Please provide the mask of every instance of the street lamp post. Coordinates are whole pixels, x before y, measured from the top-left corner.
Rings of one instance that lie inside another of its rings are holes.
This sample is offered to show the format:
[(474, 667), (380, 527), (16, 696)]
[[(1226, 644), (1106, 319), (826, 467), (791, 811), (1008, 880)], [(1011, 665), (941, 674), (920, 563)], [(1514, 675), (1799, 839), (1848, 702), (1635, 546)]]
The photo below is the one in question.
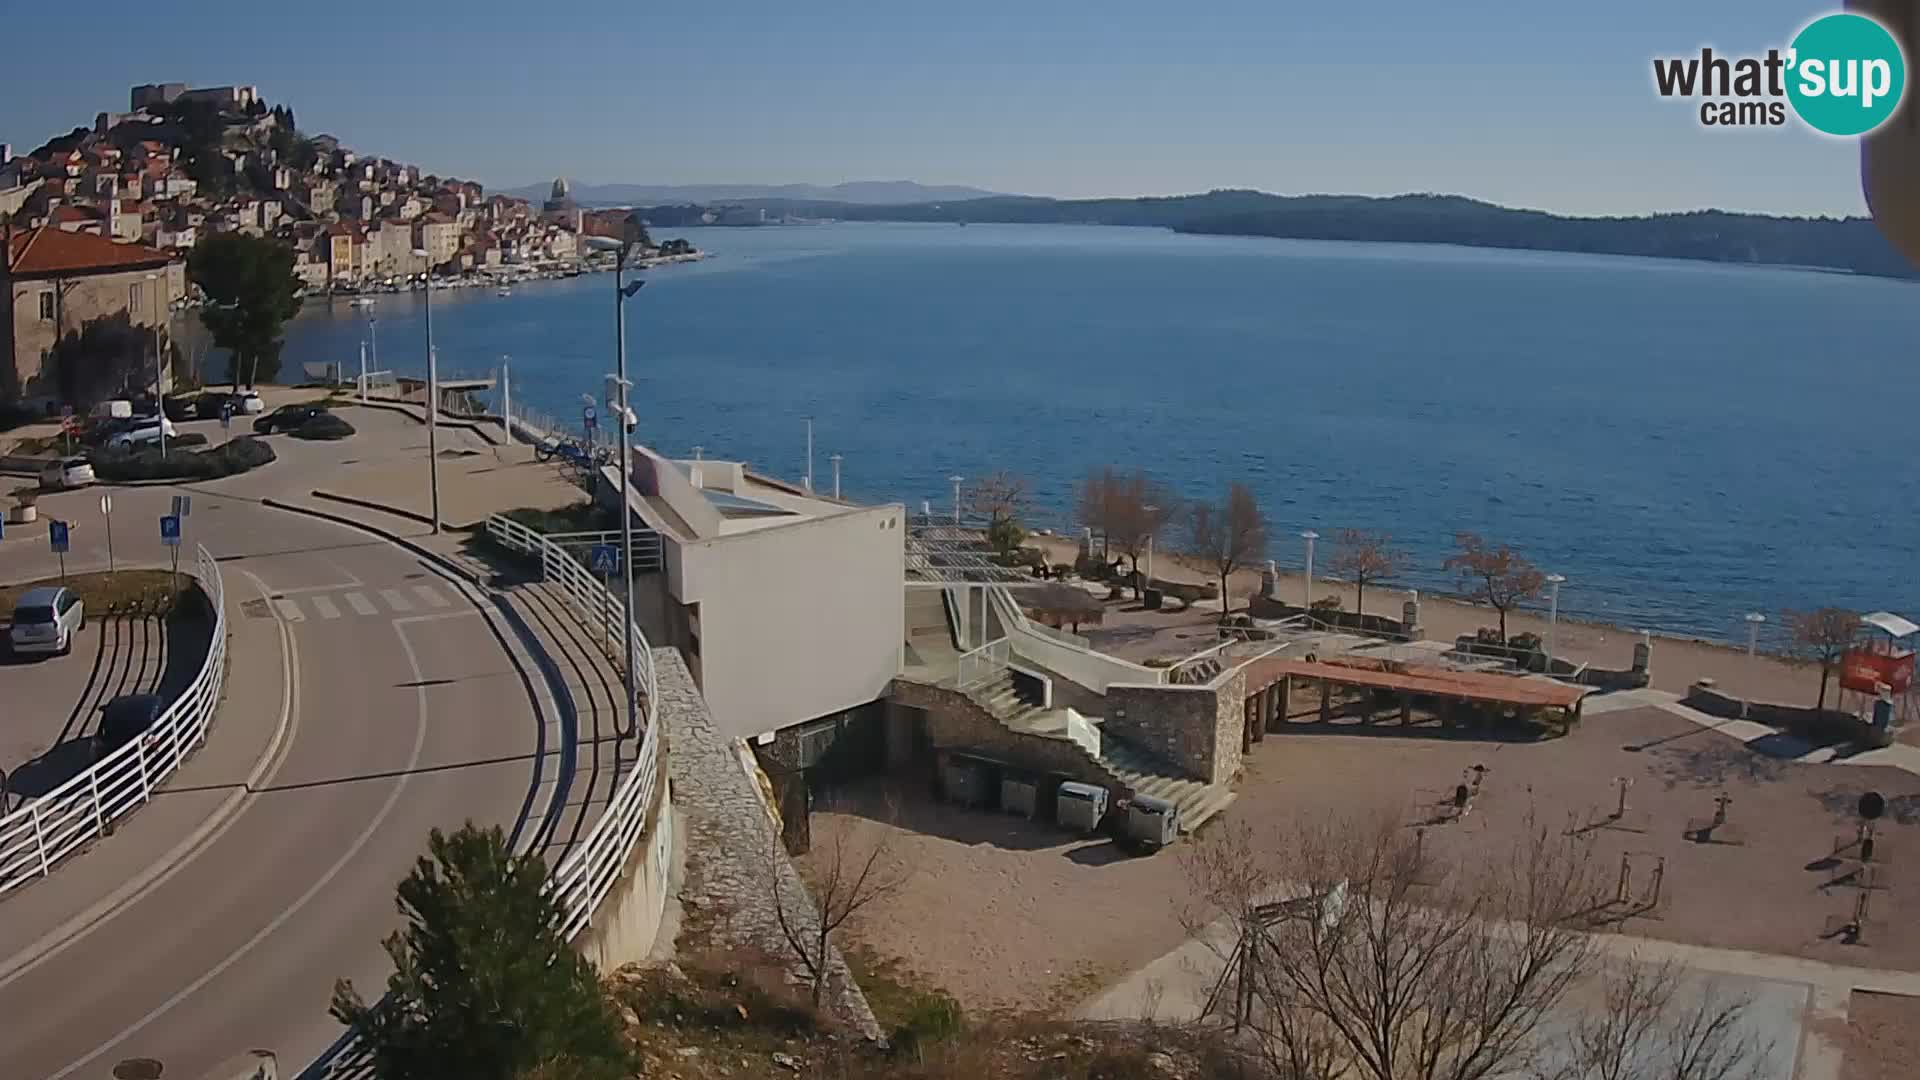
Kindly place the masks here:
[(1558, 573), (1550, 573), (1544, 579), (1550, 587), (1550, 614), (1546, 653), (1549, 663), (1549, 673), (1551, 673), (1551, 661), (1554, 657), (1557, 643), (1557, 618), (1558, 600), (1561, 586), (1567, 579)]
[(1750, 659), (1755, 657), (1757, 649), (1757, 638), (1761, 625), (1767, 620), (1763, 614), (1756, 612), (1750, 612), (1744, 617), (1749, 627), (1749, 639), (1747, 649), (1747, 654)]
[(511, 403), (510, 354), (502, 354), (501, 380), (502, 398), (502, 415), (503, 433), (506, 441), (510, 446), (514, 440), (511, 417)]
[(961, 485), (964, 478), (956, 473), (948, 478), (953, 486), (953, 521), (956, 526), (961, 525)]
[(1305, 542), (1305, 590), (1303, 608), (1310, 613), (1312, 609), (1312, 599), (1315, 543), (1319, 537), (1318, 533), (1312, 530), (1305, 530), (1300, 535)]
[(632, 515), (630, 491), (631, 411), (629, 406), (631, 383), (628, 374), (625, 334), (624, 304), (645, 285), (644, 279), (626, 283), (623, 272), (633, 249), (645, 235), (644, 221), (636, 210), (625, 219), (621, 239), (589, 237), (589, 246), (597, 250), (615, 251), (616, 372), (611, 382), (618, 398), (614, 419), (618, 435), (617, 458), (621, 528), (621, 558), (626, 617), (623, 631), (626, 680), (626, 736), (637, 733), (637, 675), (635, 661)]
[[(366, 297), (365, 306), (369, 340), (369, 352), (373, 371), (379, 371), (377, 348), (377, 319), (374, 312), (375, 299)], [(367, 389), (364, 377), (361, 390), (362, 402), (367, 399)]]
[(168, 454), (168, 443), (166, 433), (165, 398), (160, 328), (156, 303), (159, 290), (157, 274), (149, 273), (145, 277), (154, 311), (153, 333), (154, 337), (156, 383), (155, 388), (161, 453), (164, 460)]
[(830, 456), (833, 473), (833, 498), (838, 501), (841, 497), (841, 467), (842, 455), (835, 454)]
[[(433, 340), (431, 314), (431, 274), (429, 270), (423, 292), (428, 366), (427, 407), (429, 436), (430, 480), (433, 533), (437, 535), (442, 531), (438, 477), (437, 438), (438, 393), (437, 376), (437, 358)], [(430, 257), (425, 249), (414, 249), (413, 256), (423, 259)]]
[[(1145, 587), (1150, 587), (1153, 580), (1153, 569), (1154, 535), (1150, 530), (1146, 538), (1146, 576)], [(1142, 506), (1142, 510), (1146, 517), (1146, 521), (1150, 524), (1155, 520), (1154, 515), (1161, 509), (1156, 505), (1148, 504)]]
[(813, 419), (810, 415), (805, 418), (806, 442), (806, 464), (804, 477), (804, 486), (806, 491), (810, 496), (814, 491), (814, 474), (813, 470), (814, 460)]

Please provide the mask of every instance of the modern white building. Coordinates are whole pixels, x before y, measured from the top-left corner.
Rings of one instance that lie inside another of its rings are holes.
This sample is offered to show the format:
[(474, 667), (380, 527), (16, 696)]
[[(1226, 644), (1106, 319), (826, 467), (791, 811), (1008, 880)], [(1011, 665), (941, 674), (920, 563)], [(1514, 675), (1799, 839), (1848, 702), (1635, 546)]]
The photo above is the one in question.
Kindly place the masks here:
[(720, 734), (748, 739), (871, 705), (884, 698), (901, 665), (903, 647), (906, 515), (903, 505), (859, 506), (809, 493), (800, 487), (753, 473), (741, 462), (672, 459), (636, 446), (629, 498), (637, 521), (658, 534), (664, 572), (636, 578), (636, 616), (652, 642), (679, 646), (700, 685)]

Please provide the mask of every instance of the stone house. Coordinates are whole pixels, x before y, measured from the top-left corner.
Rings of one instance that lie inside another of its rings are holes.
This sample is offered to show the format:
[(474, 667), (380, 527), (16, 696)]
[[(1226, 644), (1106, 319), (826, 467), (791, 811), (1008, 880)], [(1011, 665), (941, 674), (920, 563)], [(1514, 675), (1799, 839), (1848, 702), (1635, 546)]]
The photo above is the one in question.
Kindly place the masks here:
[(51, 397), (56, 393), (45, 369), (57, 340), (80, 331), (91, 320), (125, 314), (136, 327), (164, 326), (170, 305), (186, 293), (185, 262), (176, 255), (138, 244), (120, 243), (102, 235), (44, 227), (30, 230), (8, 230), (4, 245), (4, 265), (0, 270), (0, 325), (4, 330), (8, 353), (0, 369), (0, 401)]

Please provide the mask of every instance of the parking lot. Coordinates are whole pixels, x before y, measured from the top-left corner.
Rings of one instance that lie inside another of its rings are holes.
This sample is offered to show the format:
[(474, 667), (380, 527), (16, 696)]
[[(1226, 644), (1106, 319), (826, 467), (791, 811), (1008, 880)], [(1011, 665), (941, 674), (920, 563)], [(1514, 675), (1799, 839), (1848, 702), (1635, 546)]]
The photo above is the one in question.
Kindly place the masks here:
[[(170, 700), (184, 690), (201, 664), (209, 644), (207, 622), (196, 615), (107, 617), (90, 612), (84, 629), (76, 633), (70, 655), (20, 656), (0, 646), (0, 765), (9, 775), (8, 787), (14, 801), (41, 796), (84, 768), (91, 758), (87, 740), (95, 732), (101, 707), (116, 697), (136, 693), (157, 693)], [(0, 627), (12, 614), (0, 611)]]

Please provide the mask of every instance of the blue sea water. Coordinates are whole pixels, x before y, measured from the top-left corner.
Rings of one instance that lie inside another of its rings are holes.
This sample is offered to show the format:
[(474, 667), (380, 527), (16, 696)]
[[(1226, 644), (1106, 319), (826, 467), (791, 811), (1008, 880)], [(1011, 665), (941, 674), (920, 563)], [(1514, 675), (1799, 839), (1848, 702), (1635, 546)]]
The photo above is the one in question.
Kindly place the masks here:
[[(1272, 557), (1297, 567), (1303, 530), (1384, 529), (1415, 556), (1407, 584), (1450, 587), (1441, 565), (1457, 530), (1479, 530), (1568, 578), (1561, 604), (1570, 613), (1674, 633), (1743, 640), (1743, 612), (1827, 605), (1920, 613), (1920, 489), (1911, 442), (1920, 406), (1920, 289), (1909, 283), (1823, 273), (1614, 257), (1176, 235), (1156, 230), (1093, 227), (846, 224), (808, 227), (677, 230), (713, 256), (701, 264), (657, 269), (627, 310), (640, 438), (666, 452), (741, 459), (786, 478), (804, 473), (803, 416), (815, 417), (818, 484), (829, 484), (828, 454), (844, 454), (844, 489), (853, 497), (951, 505), (947, 476), (1010, 468), (1032, 478), (1045, 525), (1068, 528), (1075, 481), (1096, 466), (1145, 467), (1189, 496), (1215, 495), (1232, 479), (1254, 485), (1273, 524)], [(512, 354), (515, 402), (571, 417), (612, 366), (611, 277), (520, 285), (509, 298), (481, 289), (436, 293), (433, 320), (443, 370), (483, 370)], [(365, 329), (360, 314), (338, 301), (310, 303), (289, 332), (287, 362), (340, 361), (353, 371)], [(412, 373), (425, 369), (419, 295), (379, 299), (379, 366)]]

